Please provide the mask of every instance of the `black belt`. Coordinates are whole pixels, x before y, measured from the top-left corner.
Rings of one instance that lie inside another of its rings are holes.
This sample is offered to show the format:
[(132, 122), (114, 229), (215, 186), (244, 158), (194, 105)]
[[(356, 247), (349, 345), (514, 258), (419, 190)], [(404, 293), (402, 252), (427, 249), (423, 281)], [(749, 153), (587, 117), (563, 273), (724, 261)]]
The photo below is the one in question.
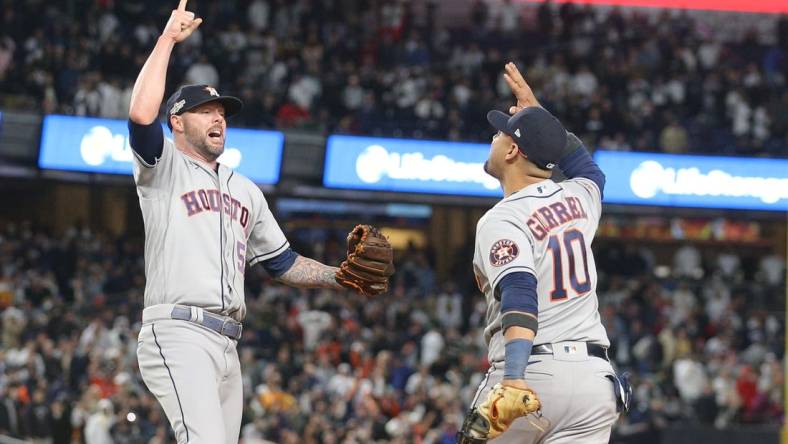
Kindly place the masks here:
[[(607, 348), (597, 344), (587, 343), (587, 351), (588, 355), (600, 358), (609, 361), (609, 358), (607, 352)], [(553, 348), (553, 344), (546, 344), (534, 345), (532, 348), (531, 355), (551, 355), (554, 353)]]

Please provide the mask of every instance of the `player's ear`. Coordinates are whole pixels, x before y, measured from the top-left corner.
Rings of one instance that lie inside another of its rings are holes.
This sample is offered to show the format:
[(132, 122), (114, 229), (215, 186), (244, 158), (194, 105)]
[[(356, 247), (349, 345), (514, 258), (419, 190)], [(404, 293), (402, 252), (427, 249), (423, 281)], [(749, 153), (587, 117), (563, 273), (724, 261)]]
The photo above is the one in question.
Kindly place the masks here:
[(506, 160), (510, 161), (514, 159), (521, 154), (521, 153), (517, 144), (515, 143), (511, 143), (508, 150), (507, 151), (506, 156)]
[(172, 127), (172, 131), (175, 132), (183, 132), (183, 124), (182, 117), (179, 115), (174, 115), (170, 116), (170, 122)]

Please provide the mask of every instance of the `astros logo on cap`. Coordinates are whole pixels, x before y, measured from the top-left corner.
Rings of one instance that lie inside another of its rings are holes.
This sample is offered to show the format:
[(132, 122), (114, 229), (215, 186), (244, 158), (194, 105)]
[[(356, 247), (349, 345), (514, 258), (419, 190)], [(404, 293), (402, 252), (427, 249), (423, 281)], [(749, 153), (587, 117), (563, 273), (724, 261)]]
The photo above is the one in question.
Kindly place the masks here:
[(170, 114), (176, 114), (181, 110), (187, 100), (183, 99), (174, 104), (170, 112)]

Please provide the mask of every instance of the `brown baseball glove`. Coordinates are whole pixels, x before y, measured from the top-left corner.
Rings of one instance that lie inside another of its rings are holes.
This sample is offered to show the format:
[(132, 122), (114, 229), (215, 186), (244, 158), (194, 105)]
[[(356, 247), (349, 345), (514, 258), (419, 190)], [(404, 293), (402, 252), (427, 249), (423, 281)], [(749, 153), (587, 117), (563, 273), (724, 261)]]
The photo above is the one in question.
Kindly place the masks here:
[(458, 433), (458, 442), (462, 444), (481, 444), (497, 437), (506, 431), (514, 420), (522, 416), (528, 415), (539, 411), (541, 405), (536, 393), (529, 389), (523, 389), (496, 384), (489, 393), (485, 401), (468, 414), (461, 429)]
[(336, 281), (341, 285), (347, 288), (354, 289), (363, 295), (377, 295), (387, 291), (389, 277), (394, 273), (393, 256), (393, 250), (386, 237), (382, 235), (378, 229), (369, 225), (357, 225), (350, 233), (347, 238), (347, 259), (340, 266), (335, 276)]

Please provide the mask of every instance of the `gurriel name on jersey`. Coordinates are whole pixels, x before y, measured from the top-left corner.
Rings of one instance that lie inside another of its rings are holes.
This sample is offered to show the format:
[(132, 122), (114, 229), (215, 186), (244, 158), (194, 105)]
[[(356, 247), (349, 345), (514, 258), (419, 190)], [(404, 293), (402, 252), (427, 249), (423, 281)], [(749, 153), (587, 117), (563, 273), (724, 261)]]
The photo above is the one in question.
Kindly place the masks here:
[(581, 203), (580, 199), (576, 197), (567, 197), (564, 202), (560, 201), (539, 208), (533, 212), (527, 221), (527, 225), (534, 236), (536, 240), (542, 240), (548, 235), (550, 231), (573, 220), (580, 219), (587, 219), (587, 214)]

